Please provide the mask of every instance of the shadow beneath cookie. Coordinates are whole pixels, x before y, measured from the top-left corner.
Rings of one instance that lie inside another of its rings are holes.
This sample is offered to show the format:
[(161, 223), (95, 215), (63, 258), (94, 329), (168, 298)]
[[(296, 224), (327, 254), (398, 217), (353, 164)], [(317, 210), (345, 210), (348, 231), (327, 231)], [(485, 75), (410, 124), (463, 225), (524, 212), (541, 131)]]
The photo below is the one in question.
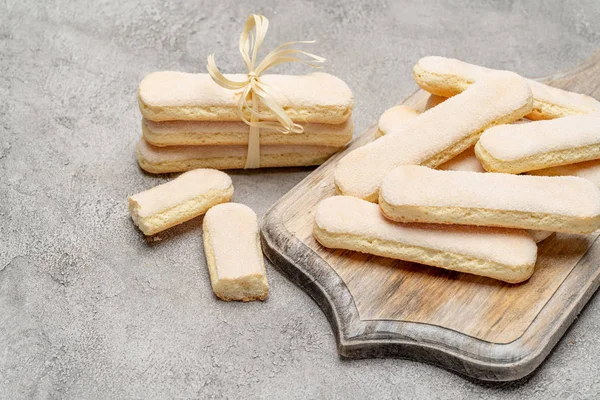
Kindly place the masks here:
[(158, 247), (165, 243), (168, 243), (180, 237), (183, 237), (192, 234), (197, 234), (199, 241), (202, 236), (202, 231), (203, 215), (202, 215), (180, 224), (150, 236), (144, 235), (130, 218), (130, 223), (131, 229), (136, 230), (140, 239), (141, 240), (145, 241), (148, 247)]
[(305, 167), (286, 167), (270, 168), (248, 169), (249, 170), (241, 169), (226, 170), (223, 171), (231, 175), (238, 176), (250, 176), (261, 175), (265, 176), (274, 175), (279, 175), (293, 173), (311, 172), (318, 166), (309, 166)]

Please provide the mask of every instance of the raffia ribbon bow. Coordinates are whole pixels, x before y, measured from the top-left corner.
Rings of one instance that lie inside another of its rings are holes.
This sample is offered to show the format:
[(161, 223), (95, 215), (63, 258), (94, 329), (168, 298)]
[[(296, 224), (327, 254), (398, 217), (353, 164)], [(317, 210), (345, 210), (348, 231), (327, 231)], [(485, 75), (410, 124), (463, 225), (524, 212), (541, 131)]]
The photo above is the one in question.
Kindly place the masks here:
[[(273, 95), (273, 88), (260, 80), (260, 76), (271, 67), (284, 63), (293, 62), (299, 62), (318, 69), (325, 59), (316, 55), (292, 48), (295, 43), (314, 43), (314, 41), (299, 41), (286, 43), (273, 50), (261, 61), (257, 64), (258, 53), (268, 29), (268, 19), (261, 15), (252, 14), (247, 19), (239, 40), (239, 49), (248, 70), (247, 79), (240, 81), (236, 81), (226, 78), (216, 66), (214, 54), (209, 55), (207, 66), (208, 73), (217, 84), (227, 89), (234, 90), (243, 90), (238, 103), (238, 113), (243, 122), (250, 126), (247, 158), (245, 169), (260, 168), (260, 128), (267, 128), (274, 129), (283, 134), (298, 133), (303, 133), (303, 127), (293, 121)], [(278, 121), (264, 121), (268, 116), (260, 109), (270, 111)], [(307, 57), (308, 61), (296, 56), (301, 55)], [(250, 114), (250, 121), (245, 117)]]

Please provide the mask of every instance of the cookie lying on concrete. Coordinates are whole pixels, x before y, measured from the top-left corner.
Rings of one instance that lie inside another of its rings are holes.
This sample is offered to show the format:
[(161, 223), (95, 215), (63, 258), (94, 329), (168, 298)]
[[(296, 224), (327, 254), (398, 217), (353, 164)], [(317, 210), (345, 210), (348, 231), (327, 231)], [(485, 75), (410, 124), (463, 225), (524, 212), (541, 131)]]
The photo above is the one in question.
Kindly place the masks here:
[(203, 214), (211, 207), (231, 200), (234, 190), (231, 179), (226, 173), (212, 169), (197, 169), (183, 174), (171, 181), (132, 196), (128, 198), (130, 212), (134, 222), (145, 235), (152, 235)]
[(321, 201), (317, 207), (315, 218), (314, 236), (324, 247), (352, 250), (375, 255), (420, 263), (447, 269), (484, 276), (512, 283), (525, 281), (532, 275), (537, 255), (537, 247), (531, 237), (523, 230), (450, 225), (418, 224), (404, 224), (392, 222), (384, 217), (377, 205), (357, 198), (346, 196), (334, 196)]
[(218, 298), (227, 301), (244, 301), (263, 300), (267, 297), (269, 289), (260, 242), (257, 215), (248, 207), (242, 204), (228, 203), (213, 207), (206, 213), (203, 223), (203, 237), (205, 253), (213, 291)]

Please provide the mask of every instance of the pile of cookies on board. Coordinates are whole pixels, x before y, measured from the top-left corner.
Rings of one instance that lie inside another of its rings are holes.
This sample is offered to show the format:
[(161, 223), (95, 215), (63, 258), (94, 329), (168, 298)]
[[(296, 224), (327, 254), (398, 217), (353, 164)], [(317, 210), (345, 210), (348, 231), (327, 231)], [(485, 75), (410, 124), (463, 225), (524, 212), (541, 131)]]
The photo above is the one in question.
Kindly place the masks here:
[(415, 66), (412, 74), (420, 87), (436, 96), (433, 107), (421, 114), (402, 106), (394, 107), (382, 115), (376, 140), (349, 153), (337, 163), (334, 180), (337, 191), (342, 195), (325, 199), (317, 206), (314, 229), (315, 238), (326, 247), (352, 250), (480, 275), (512, 283), (524, 282), (533, 275), (537, 254), (537, 243), (555, 232), (582, 234), (591, 233), (600, 227), (600, 102), (590, 97), (554, 88), (507, 71), (497, 71), (442, 57), (424, 57)]
[[(140, 167), (151, 173), (183, 172), (198, 168), (235, 169), (244, 168), (248, 152), (249, 126), (241, 120), (237, 105), (242, 92), (224, 88), (215, 83), (209, 74), (196, 74), (168, 71), (150, 73), (139, 85), (138, 98), (142, 119), (142, 137), (137, 147), (137, 157)], [(261, 83), (271, 86), (273, 96), (295, 123), (302, 125), (304, 132), (283, 134), (274, 129), (260, 128), (259, 157), (260, 167), (279, 167), (319, 165), (352, 140), (353, 124), (351, 117), (353, 106), (353, 95), (348, 86), (337, 77), (324, 73), (313, 73), (301, 76), (279, 75), (261, 75)], [(246, 75), (240, 74), (227, 75), (231, 80), (242, 80)], [(258, 110), (263, 114), (261, 120), (274, 120), (274, 115), (265, 115), (266, 111)]]
[[(139, 85), (138, 98), (142, 119), (143, 136), (137, 147), (137, 159), (141, 168), (152, 173), (186, 172), (166, 183), (129, 197), (129, 211), (134, 222), (145, 235), (154, 235), (169, 228), (204, 214), (203, 229), (204, 248), (213, 291), (219, 299), (243, 301), (265, 300), (269, 290), (260, 242), (257, 216), (248, 206), (229, 202), (235, 194), (231, 178), (222, 169), (244, 168), (249, 150), (249, 126), (241, 120), (238, 105), (241, 91), (231, 91), (216, 84), (208, 74), (190, 74), (178, 72), (156, 72), (147, 76)], [(259, 167), (305, 166), (321, 164), (351, 140), (353, 132), (352, 120), (353, 96), (348, 86), (338, 78), (322, 72), (303, 76), (263, 75), (260, 80), (273, 88), (272, 94), (294, 122), (302, 126), (303, 133), (283, 133), (273, 129), (260, 128), (259, 145)], [(269, 116), (263, 111), (260, 119), (269, 121)], [(244, 77), (233, 75), (232, 80)]]

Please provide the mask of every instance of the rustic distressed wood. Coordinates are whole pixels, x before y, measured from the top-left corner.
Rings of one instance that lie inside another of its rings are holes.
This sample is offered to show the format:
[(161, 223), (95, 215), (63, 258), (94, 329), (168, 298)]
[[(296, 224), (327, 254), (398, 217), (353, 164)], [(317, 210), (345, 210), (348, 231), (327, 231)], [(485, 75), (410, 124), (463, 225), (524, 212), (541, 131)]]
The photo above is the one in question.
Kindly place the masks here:
[[(262, 226), (263, 247), (266, 254), (277, 267), (315, 299), (328, 317), (337, 338), (339, 355), (350, 358), (381, 357), (405, 357), (435, 364), (483, 380), (514, 380), (530, 374), (545, 358), (600, 284), (600, 245), (594, 243), (599, 234), (585, 236), (556, 234), (540, 244), (538, 261), (533, 277), (525, 283), (513, 285), (486, 278), (348, 251), (325, 249), (314, 240), (312, 232), (315, 205), (322, 199), (334, 195), (333, 174), (336, 162), (348, 152), (373, 140), (376, 127), (372, 126), (346, 149), (321, 166), (283, 197), (265, 216)], [(553, 86), (588, 94), (600, 99), (600, 51), (587, 62), (569, 72), (544, 79)], [(402, 102), (421, 111), (426, 108), (430, 94), (418, 90)]]

